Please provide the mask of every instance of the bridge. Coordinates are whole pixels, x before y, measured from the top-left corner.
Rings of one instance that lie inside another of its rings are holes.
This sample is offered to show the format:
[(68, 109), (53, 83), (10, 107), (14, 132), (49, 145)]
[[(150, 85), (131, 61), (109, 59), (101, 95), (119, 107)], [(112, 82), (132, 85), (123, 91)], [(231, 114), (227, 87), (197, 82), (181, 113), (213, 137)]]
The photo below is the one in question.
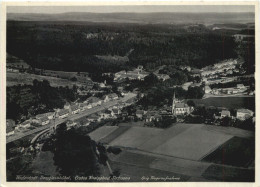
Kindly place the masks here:
[(50, 124), (33, 129), (25, 132), (15, 134), (6, 138), (6, 144), (10, 143), (23, 138), (30, 135), (43, 131), (48, 130), (55, 127), (54, 126), (54, 125), (56, 126), (61, 124), (68, 120), (75, 120), (85, 117), (103, 110), (116, 105), (120, 102), (125, 102), (137, 96), (133, 93), (129, 93), (129, 94), (117, 100), (107, 101), (109, 102), (103, 103), (103, 104), (81, 112), (80, 113), (71, 115), (64, 119), (60, 119), (56, 118), (55, 120), (55, 125), (53, 121)]

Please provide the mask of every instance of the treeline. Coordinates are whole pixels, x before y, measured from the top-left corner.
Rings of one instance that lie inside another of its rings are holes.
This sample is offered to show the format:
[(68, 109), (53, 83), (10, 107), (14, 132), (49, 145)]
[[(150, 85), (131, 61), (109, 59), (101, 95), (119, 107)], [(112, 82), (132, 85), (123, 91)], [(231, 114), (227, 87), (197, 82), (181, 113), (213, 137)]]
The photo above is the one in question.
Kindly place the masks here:
[(7, 119), (12, 119), (16, 121), (22, 121), (32, 116), (42, 113), (51, 111), (55, 108), (63, 108), (64, 104), (68, 101), (68, 102), (75, 101), (77, 95), (76, 91), (76, 87), (73, 87), (73, 89), (66, 87), (51, 87), (47, 80), (39, 81), (35, 79), (33, 82), (33, 85), (22, 85), (24, 86), (19, 85), (10, 87), (7, 87), (7, 111), (6, 115)]
[[(188, 65), (201, 68), (227, 58), (233, 58), (237, 57), (236, 50), (236, 43), (231, 35), (223, 35), (213, 32), (201, 24), (198, 29), (191, 30), (181, 25), (148, 25), (126, 24), (113, 24), (113, 26), (101, 23), (97, 24), (86, 23), (82, 24), (72, 23), (63, 23), (21, 22), (7, 22), (7, 52), (20, 58), (26, 61), (33, 67), (48, 69), (70, 71), (103, 72), (114, 72), (131, 66), (144, 65), (148, 70), (161, 65)], [(94, 55), (113, 55), (124, 56), (128, 54), (129, 62), (106, 60), (99, 59)], [(127, 53), (132, 49), (132, 53)]]

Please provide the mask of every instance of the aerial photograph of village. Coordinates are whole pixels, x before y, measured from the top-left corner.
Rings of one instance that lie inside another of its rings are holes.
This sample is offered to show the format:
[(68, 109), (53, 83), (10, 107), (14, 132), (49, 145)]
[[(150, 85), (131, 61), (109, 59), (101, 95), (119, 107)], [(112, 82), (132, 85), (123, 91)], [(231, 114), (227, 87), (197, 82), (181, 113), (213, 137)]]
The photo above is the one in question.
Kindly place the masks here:
[(255, 182), (255, 5), (141, 5), (115, 6), (7, 6), (6, 22), (6, 182)]

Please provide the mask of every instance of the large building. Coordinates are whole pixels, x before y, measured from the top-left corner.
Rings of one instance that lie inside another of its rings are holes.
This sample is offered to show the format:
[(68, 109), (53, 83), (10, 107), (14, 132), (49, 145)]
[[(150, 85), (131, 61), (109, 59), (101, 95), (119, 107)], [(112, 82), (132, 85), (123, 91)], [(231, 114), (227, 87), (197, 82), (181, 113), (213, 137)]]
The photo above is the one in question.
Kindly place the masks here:
[(185, 103), (182, 102), (175, 98), (175, 94), (174, 92), (172, 107), (172, 114), (176, 116), (180, 115), (189, 114), (191, 111), (191, 107), (190, 107)]

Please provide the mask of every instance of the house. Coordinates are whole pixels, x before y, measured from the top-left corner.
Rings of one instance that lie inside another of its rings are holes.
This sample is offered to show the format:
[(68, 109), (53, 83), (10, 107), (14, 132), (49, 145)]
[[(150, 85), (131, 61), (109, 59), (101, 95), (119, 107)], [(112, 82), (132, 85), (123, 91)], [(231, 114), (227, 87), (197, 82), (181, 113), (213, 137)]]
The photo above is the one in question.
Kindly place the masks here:
[(144, 117), (146, 123), (147, 122), (151, 122), (156, 120), (156, 116), (158, 119), (158, 114), (157, 116), (156, 112), (152, 111), (148, 111)]
[(80, 107), (77, 105), (72, 105), (71, 108), (71, 112), (72, 114), (76, 114), (80, 112)]
[(143, 70), (143, 66), (142, 65), (138, 65), (137, 69), (141, 71)]
[(67, 103), (64, 105), (64, 109), (70, 109), (70, 105), (71, 104)]
[(6, 129), (6, 136), (10, 136), (14, 134), (14, 128), (10, 126), (7, 126)]
[(50, 113), (46, 113), (46, 117), (51, 120), (52, 119), (54, 118), (55, 113), (53, 112), (48, 112)]
[(119, 87), (117, 87), (117, 91), (122, 92), (123, 91), (123, 87), (121, 86)]
[(66, 124), (67, 128), (67, 129), (71, 129), (73, 126), (77, 125), (77, 123), (73, 121), (70, 121)]
[(24, 128), (28, 128), (32, 125), (31, 124), (30, 120), (27, 120), (25, 121), (19, 125), (20, 127)]
[(69, 114), (69, 110), (68, 109), (65, 109), (61, 110), (59, 113), (58, 111), (59, 118), (63, 119), (67, 117)]
[(142, 119), (144, 114), (146, 113), (142, 110), (137, 110), (136, 113), (136, 117), (140, 119)]
[(104, 111), (104, 113), (103, 111), (101, 115), (103, 119), (108, 119), (111, 115), (111, 111), (107, 110)]
[(80, 106), (80, 110), (83, 111), (87, 109), (93, 108), (92, 107), (92, 105), (88, 103), (81, 103)]
[(34, 117), (38, 120), (39, 120), (47, 115), (45, 114), (47, 113), (42, 113), (44, 114), (39, 114)]
[(94, 114), (90, 116), (89, 115), (88, 119), (90, 122), (94, 122), (98, 121), (98, 122), (102, 119), (100, 117), (95, 114)]
[(242, 84), (237, 84), (237, 88), (240, 89), (245, 89), (245, 86)]
[(40, 120), (41, 122), (41, 125), (46, 125), (50, 123), (48, 122), (50, 122), (48, 117), (44, 116), (46, 117), (42, 117)]
[(166, 74), (156, 74), (156, 76), (157, 76), (159, 80), (166, 81), (164, 80), (170, 79), (170, 76)]
[(210, 87), (206, 85), (204, 88), (204, 90), (206, 94), (211, 93), (211, 91), (212, 91)]
[(237, 119), (244, 120), (253, 116), (254, 112), (248, 109), (238, 109), (237, 112), (237, 116), (236, 114)]
[(102, 102), (103, 101), (96, 97), (91, 96), (93, 97), (88, 98), (87, 101), (89, 104), (90, 105), (92, 106), (90, 107), (94, 107), (100, 105), (101, 105)]
[(118, 115), (122, 113), (121, 112), (119, 109), (112, 109), (111, 112), (111, 116), (113, 117)]
[(122, 93), (121, 91), (122, 96), (128, 95), (128, 92), (123, 90)]
[(10, 136), (14, 134), (15, 122), (12, 120), (6, 120), (6, 136)]
[(230, 117), (230, 111), (226, 110), (222, 110), (221, 113), (221, 118), (228, 117)]
[(114, 93), (110, 94), (108, 96), (110, 100), (113, 100), (118, 99), (118, 95)]

